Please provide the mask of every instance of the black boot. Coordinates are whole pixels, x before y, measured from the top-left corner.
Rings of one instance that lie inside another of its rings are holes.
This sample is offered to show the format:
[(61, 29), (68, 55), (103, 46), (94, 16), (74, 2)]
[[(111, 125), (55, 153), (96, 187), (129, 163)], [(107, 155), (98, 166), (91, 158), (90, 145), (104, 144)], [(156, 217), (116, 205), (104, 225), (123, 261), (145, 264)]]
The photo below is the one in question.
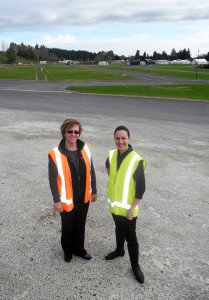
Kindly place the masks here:
[(116, 258), (117, 257), (122, 256), (120, 257), (124, 256), (125, 252), (123, 248), (123, 250), (120, 250), (116, 249), (116, 250), (110, 253), (106, 256), (105, 255), (105, 260), (112, 260)]
[(116, 238), (116, 250), (114, 250), (114, 251), (110, 253), (106, 256), (105, 257), (106, 260), (112, 260), (116, 258), (117, 257), (124, 256), (125, 252), (124, 247), (125, 240), (125, 236), (124, 236), (123, 232), (122, 232), (116, 228), (115, 230)]
[(128, 249), (130, 258), (132, 269), (136, 278), (139, 283), (143, 284), (144, 282), (144, 276), (140, 268), (138, 263), (139, 253), (139, 246), (137, 245), (132, 247), (128, 246)]
[(72, 258), (72, 254), (68, 254), (64, 253), (64, 259), (66, 262), (70, 262)]

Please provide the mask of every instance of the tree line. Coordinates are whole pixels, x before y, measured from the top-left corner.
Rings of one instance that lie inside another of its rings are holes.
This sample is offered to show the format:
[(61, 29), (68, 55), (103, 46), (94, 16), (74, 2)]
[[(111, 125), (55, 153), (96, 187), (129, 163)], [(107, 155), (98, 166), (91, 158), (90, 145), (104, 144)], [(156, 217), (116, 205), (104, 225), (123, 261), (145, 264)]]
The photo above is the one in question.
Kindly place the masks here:
[[(126, 60), (138, 62), (146, 59), (159, 60), (174, 60), (178, 59), (185, 60), (192, 60), (190, 49), (185, 49), (177, 51), (173, 48), (170, 54), (167, 54), (166, 51), (162, 51), (162, 53), (159, 53), (155, 50), (151, 56), (145, 52), (142, 54), (140, 54), (140, 50), (137, 50), (135, 56), (131, 56), (127, 57), (123, 55), (120, 56), (114, 53), (112, 50), (108, 51), (101, 51), (97, 53), (81, 50), (67, 50), (56, 48), (48, 48), (43, 45), (37, 45), (33, 47), (29, 45), (24, 45), (24, 43), (18, 44), (11, 42), (9, 47), (6, 52), (7, 59), (8, 63), (12, 63), (16, 62), (18, 56), (28, 59), (34, 60), (39, 63), (41, 60), (53, 62), (57, 62), (59, 60), (70, 60), (82, 62), (87, 63), (93, 62), (106, 61), (111, 62), (115, 60)], [(209, 51), (207, 54), (203, 54), (199, 55), (199, 58), (204, 58), (209, 61)]]

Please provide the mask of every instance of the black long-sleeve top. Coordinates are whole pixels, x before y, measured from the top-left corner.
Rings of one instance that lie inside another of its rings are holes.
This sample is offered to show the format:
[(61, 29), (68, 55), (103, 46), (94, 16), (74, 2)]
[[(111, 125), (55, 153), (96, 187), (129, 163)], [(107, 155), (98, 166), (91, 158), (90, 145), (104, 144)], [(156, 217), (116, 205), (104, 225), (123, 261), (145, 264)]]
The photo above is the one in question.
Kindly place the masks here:
[[(133, 175), (133, 179), (135, 180), (136, 184), (135, 198), (142, 199), (144, 193), (146, 188), (145, 181), (144, 169), (143, 164), (143, 160), (140, 160), (136, 169)], [(117, 170), (118, 170), (122, 162), (129, 153), (133, 151), (133, 149), (131, 145), (129, 145), (129, 149), (122, 154), (118, 151), (117, 162)], [(110, 168), (110, 165), (109, 160), (107, 157), (106, 164), (106, 168)]]
[[(60, 152), (66, 156), (70, 168), (72, 181), (73, 191), (73, 197), (74, 201), (85, 196), (86, 178), (86, 166), (83, 158), (81, 154), (81, 151), (84, 146), (84, 142), (78, 139), (77, 142), (77, 147), (78, 151), (72, 156), (69, 150), (65, 149), (65, 141), (63, 138), (60, 143), (58, 148)], [(60, 202), (60, 198), (57, 185), (57, 178), (58, 172), (57, 167), (52, 158), (50, 156), (48, 166), (48, 170), (49, 182), (54, 203)], [(96, 177), (93, 162), (91, 159), (91, 180), (92, 194), (97, 194), (96, 185)], [(76, 157), (78, 161), (75, 161)], [(75, 159), (71, 159), (74, 157)]]

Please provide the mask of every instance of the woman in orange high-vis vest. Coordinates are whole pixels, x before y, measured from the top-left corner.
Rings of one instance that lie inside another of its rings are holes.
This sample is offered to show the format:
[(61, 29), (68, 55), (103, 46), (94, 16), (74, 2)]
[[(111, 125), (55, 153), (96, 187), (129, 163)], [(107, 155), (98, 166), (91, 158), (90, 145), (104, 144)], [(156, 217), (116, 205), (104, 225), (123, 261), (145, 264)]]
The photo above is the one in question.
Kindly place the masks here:
[(86, 260), (91, 260), (91, 255), (84, 249), (85, 229), (85, 224), (89, 206), (89, 201), (95, 202), (97, 200), (96, 183), (96, 177), (90, 150), (89, 145), (80, 140), (79, 138), (82, 132), (82, 127), (79, 121), (75, 119), (66, 119), (62, 124), (60, 128), (63, 139), (61, 140), (60, 144), (51, 150), (48, 155), (49, 162), (48, 166), (49, 174), (49, 181), (54, 203), (54, 210), (60, 213), (62, 230), (61, 237), (61, 245), (64, 252), (64, 259), (66, 262), (70, 262), (72, 258), (72, 254), (79, 256)]

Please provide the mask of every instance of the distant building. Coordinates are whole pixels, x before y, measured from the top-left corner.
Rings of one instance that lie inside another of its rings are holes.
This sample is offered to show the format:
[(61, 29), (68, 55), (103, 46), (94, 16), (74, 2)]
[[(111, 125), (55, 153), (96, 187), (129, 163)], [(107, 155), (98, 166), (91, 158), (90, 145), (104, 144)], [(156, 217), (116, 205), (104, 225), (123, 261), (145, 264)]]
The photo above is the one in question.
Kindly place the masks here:
[(208, 64), (208, 61), (205, 59), (197, 59), (197, 58), (193, 60), (192, 63), (192, 64), (197, 65), (204, 65)]
[(66, 60), (66, 65), (72, 65), (79, 64), (79, 61)]
[(151, 59), (145, 59), (146, 64), (155, 64), (155, 61)]
[(100, 61), (99, 60), (98, 65), (104, 66), (108, 66), (108, 62), (104, 61)]
[(114, 60), (113, 59), (112, 64), (124, 64), (124, 60)]
[(191, 64), (191, 61), (189, 60), (185, 60), (177, 59), (170, 62), (172, 64)]
[(156, 64), (169, 64), (169, 61), (167, 60), (156, 60)]

